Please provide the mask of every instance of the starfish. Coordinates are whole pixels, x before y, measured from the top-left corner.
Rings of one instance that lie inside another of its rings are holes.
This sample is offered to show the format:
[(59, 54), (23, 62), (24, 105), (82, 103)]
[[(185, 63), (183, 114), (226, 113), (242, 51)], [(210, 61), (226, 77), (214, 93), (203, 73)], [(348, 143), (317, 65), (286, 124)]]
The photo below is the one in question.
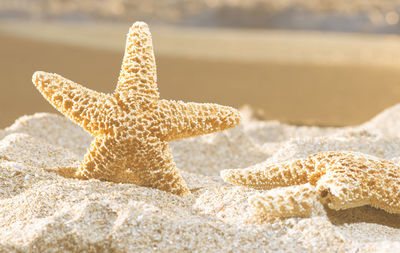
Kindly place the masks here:
[(127, 37), (126, 48), (116, 90), (111, 94), (100, 93), (86, 88), (59, 75), (39, 71), (34, 73), (32, 81), (45, 98), (59, 111), (95, 137), (82, 163), (73, 176), (82, 179), (96, 178), (96, 179), (133, 184), (152, 187), (182, 196), (189, 193), (188, 188), (174, 162), (167, 142), (180, 139), (224, 130), (238, 125), (240, 118), (239, 112), (231, 107), (204, 103), (187, 103), (180, 101), (167, 100), (159, 99), (157, 84), (156, 67), (151, 36), (148, 26), (142, 22), (136, 22), (132, 26)]
[(304, 159), (295, 160), (266, 166), (256, 166), (252, 168), (220, 171), (224, 181), (236, 185), (242, 185), (267, 190), (278, 187), (284, 187), (251, 196), (248, 202), (261, 214), (278, 217), (309, 216), (315, 198), (332, 209), (337, 210), (369, 205), (396, 214), (400, 214), (400, 167), (392, 162), (356, 152), (323, 152), (308, 156)]

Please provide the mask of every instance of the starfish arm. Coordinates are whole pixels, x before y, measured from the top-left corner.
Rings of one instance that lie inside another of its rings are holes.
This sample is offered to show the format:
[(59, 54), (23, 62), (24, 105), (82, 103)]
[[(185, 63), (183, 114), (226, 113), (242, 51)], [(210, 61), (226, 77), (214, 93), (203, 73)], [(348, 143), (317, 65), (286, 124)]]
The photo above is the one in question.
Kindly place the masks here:
[[(398, 166), (386, 161), (378, 159), (376, 164), (372, 164), (366, 159), (357, 164), (360, 158), (351, 153), (346, 155), (351, 157), (346, 166), (339, 162), (346, 161), (344, 158), (332, 167), (316, 184), (319, 199), (322, 203), (327, 204), (329, 208), (336, 210), (346, 209), (368, 205), (384, 210), (390, 213), (395, 213), (400, 214), (400, 170)], [(379, 168), (377, 164), (380, 164), (380, 170)]]
[(310, 171), (303, 159), (289, 162), (285, 162), (266, 166), (262, 164), (256, 165), (255, 167), (243, 169), (230, 169), (221, 171), (220, 175), (224, 181), (234, 185), (242, 185), (262, 189), (271, 189), (277, 187), (295, 185), (307, 183)]
[(235, 109), (227, 106), (223, 106), (215, 104), (201, 103), (187, 103), (180, 101), (161, 100), (159, 110), (158, 109), (159, 118), (162, 118), (162, 122), (159, 126), (161, 129), (160, 134), (161, 132), (160, 138), (166, 141), (170, 141), (216, 132), (231, 128), (238, 125), (240, 121), (240, 113)]
[(147, 24), (140, 22), (135, 22), (132, 26), (127, 37), (125, 52), (116, 90), (115, 92), (115, 96), (127, 104), (138, 103), (142, 106), (156, 102), (159, 96), (157, 85), (156, 64), (152, 44), (152, 38)]
[[(376, 190), (372, 193), (370, 198), (371, 206), (384, 210), (389, 213), (400, 214), (400, 176), (396, 179), (396, 183), (389, 185), (382, 185), (380, 186), (380, 190)], [(389, 189), (388, 190), (388, 191), (382, 194), (382, 189), (384, 189), (385, 188)]]
[(95, 178), (101, 180), (109, 180), (116, 177), (116, 176), (123, 166), (125, 161), (124, 156), (126, 155), (119, 142), (115, 139), (111, 137), (103, 136), (97, 136), (92, 142), (90, 147), (85, 155), (84, 159), (79, 169), (76, 174), (76, 177), (86, 179)]
[(370, 198), (371, 206), (382, 209), (389, 213), (400, 214), (400, 166), (389, 161), (382, 160), (381, 167), (380, 171), (378, 165), (376, 170), (369, 170), (366, 174), (368, 175), (368, 179), (362, 182), (363, 187), (362, 188), (367, 190), (369, 194)]
[(347, 169), (336, 163), (335, 171), (328, 170), (316, 183), (316, 188), (318, 193), (318, 197), (323, 204), (327, 204), (329, 208), (336, 210), (352, 208), (356, 207), (370, 204), (369, 197), (368, 198), (369, 193), (365, 192), (363, 193), (361, 189), (360, 181), (353, 177), (343, 177), (343, 173), (340, 173)]
[(254, 208), (256, 216), (266, 219), (273, 217), (279, 217), (283, 218), (294, 217), (309, 217), (316, 198), (315, 187), (308, 184), (300, 185), (271, 190), (264, 193), (260, 193), (249, 197), (249, 204)]
[(175, 164), (172, 157), (172, 153), (168, 143), (157, 138), (150, 137), (146, 139), (146, 145), (142, 142), (138, 142), (138, 146), (136, 148), (136, 153), (132, 169), (141, 181), (141, 185), (148, 186), (182, 196), (187, 195), (190, 191)]
[(183, 196), (189, 193), (188, 189), (185, 182), (180, 174), (173, 161), (170, 149), (167, 143), (151, 137), (145, 140), (131, 139), (115, 139), (111, 137), (97, 137), (92, 144), (77, 175), (78, 178), (94, 178), (116, 182), (131, 183), (142, 186), (148, 186)]
[(41, 93), (56, 109), (81, 126), (87, 131), (94, 135), (106, 132), (110, 129), (104, 122), (106, 122), (108, 112), (111, 107), (106, 107), (109, 102), (107, 95), (93, 91), (71, 81), (59, 75), (38, 71), (33, 74), (32, 81)]

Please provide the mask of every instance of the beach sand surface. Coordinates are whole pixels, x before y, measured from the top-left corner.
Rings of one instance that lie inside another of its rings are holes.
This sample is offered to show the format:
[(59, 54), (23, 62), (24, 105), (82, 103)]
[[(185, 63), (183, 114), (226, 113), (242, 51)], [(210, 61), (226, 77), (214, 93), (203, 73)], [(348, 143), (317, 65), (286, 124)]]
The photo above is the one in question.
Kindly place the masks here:
[(400, 163), (400, 104), (386, 110), (363, 124), (351, 127), (327, 128), (288, 125), (275, 121), (261, 121), (254, 118), (251, 108), (242, 111), (243, 121), (241, 125), (228, 131), (171, 142), (174, 158), (192, 193), (186, 197), (181, 197), (155, 189), (128, 184), (119, 184), (94, 180), (80, 180), (61, 177), (60, 172), (77, 167), (93, 138), (72, 122), (56, 114), (42, 113), (21, 117), (12, 125), (0, 131), (0, 252), (50, 252), (54, 251), (121, 252), (139, 251), (144, 252), (395, 252), (400, 251), (400, 214), (392, 214), (367, 206), (335, 211), (316, 202), (310, 218), (291, 218), (260, 223), (248, 203), (248, 197), (259, 191), (249, 188), (229, 185), (220, 180), (219, 173), (222, 169), (243, 168), (259, 163), (274, 163), (303, 157), (321, 151), (356, 151), (390, 160), (396, 163)]
[[(55, 111), (35, 89), (31, 81), (31, 74), (37, 70), (55, 72), (96, 91), (112, 92), (115, 86), (122, 57), (127, 24), (76, 24), (8, 23), (0, 22), (0, 217), (0, 252), (77, 252), (283, 252), (400, 252), (400, 216), (367, 206), (335, 211), (316, 201), (310, 217), (281, 219), (262, 222), (248, 203), (248, 198), (260, 190), (225, 184), (219, 176), (220, 170), (250, 167), (259, 163), (268, 164), (302, 158), (320, 151), (356, 151), (392, 161), (400, 165), (400, 85), (400, 41), (400, 37), (351, 34), (329, 34), (314, 32), (212, 30), (157, 27), (152, 30), (156, 53), (161, 98), (201, 102), (213, 102), (238, 107), (242, 106), (243, 120), (239, 126), (228, 131), (171, 142), (173, 156), (192, 194), (184, 198), (151, 188), (93, 180), (80, 180), (63, 177), (78, 167), (92, 139), (90, 135)], [(307, 126), (303, 125), (327, 125), (331, 127)]]

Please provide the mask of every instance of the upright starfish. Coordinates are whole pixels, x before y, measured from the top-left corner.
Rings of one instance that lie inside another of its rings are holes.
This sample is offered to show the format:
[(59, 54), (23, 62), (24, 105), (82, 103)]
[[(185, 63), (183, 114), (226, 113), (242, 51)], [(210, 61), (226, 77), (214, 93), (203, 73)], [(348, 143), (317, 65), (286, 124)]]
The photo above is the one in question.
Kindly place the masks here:
[(111, 94), (106, 94), (87, 89), (56, 74), (41, 72), (35, 72), (33, 76), (33, 82), (42, 94), (53, 106), (70, 119), (78, 124), (95, 137), (82, 163), (75, 176), (84, 179), (94, 178), (111, 181), (132, 183), (143, 186), (149, 186), (180, 195), (186, 195), (189, 191), (174, 162), (167, 142), (183, 138), (216, 132), (236, 126), (240, 120), (240, 115), (238, 111), (229, 107), (212, 104), (186, 103), (180, 101), (160, 100), (157, 85), (155, 57), (153, 52), (151, 35), (148, 26), (142, 22), (135, 22), (131, 28), (128, 35), (123, 62), (116, 90)]
[(223, 180), (234, 185), (243, 185), (263, 189), (271, 189), (277, 187), (286, 187), (276, 191), (272, 190), (262, 194), (257, 194), (249, 198), (249, 202), (261, 213), (273, 216), (287, 217), (294, 216), (308, 216), (313, 203), (312, 198), (316, 197), (323, 203), (336, 210), (368, 205), (385, 210), (390, 213), (400, 214), (400, 167), (392, 162), (356, 152), (321, 152), (303, 159), (280, 163), (263, 167), (234, 170), (225, 170), (220, 173)]

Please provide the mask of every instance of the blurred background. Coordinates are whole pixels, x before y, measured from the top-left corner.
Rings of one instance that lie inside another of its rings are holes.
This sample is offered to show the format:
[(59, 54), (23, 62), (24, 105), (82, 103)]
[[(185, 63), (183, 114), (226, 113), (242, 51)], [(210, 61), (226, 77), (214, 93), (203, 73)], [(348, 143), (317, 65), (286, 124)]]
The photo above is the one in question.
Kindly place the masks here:
[(10, 125), (21, 115), (44, 111), (55, 112), (30, 82), (33, 71), (40, 70), (57, 73), (89, 88), (104, 92), (112, 92), (116, 84), (123, 53), (127, 30), (132, 23), (138, 20), (148, 22), (152, 31), (158, 71), (158, 81), (161, 98), (200, 102), (214, 102), (239, 108), (246, 105), (251, 107), (257, 118), (269, 120), (279, 120), (287, 123), (326, 126), (342, 126), (362, 123), (386, 108), (400, 102), (400, 0), (246, 0), (145, 0), (0, 0), (0, 129)]

